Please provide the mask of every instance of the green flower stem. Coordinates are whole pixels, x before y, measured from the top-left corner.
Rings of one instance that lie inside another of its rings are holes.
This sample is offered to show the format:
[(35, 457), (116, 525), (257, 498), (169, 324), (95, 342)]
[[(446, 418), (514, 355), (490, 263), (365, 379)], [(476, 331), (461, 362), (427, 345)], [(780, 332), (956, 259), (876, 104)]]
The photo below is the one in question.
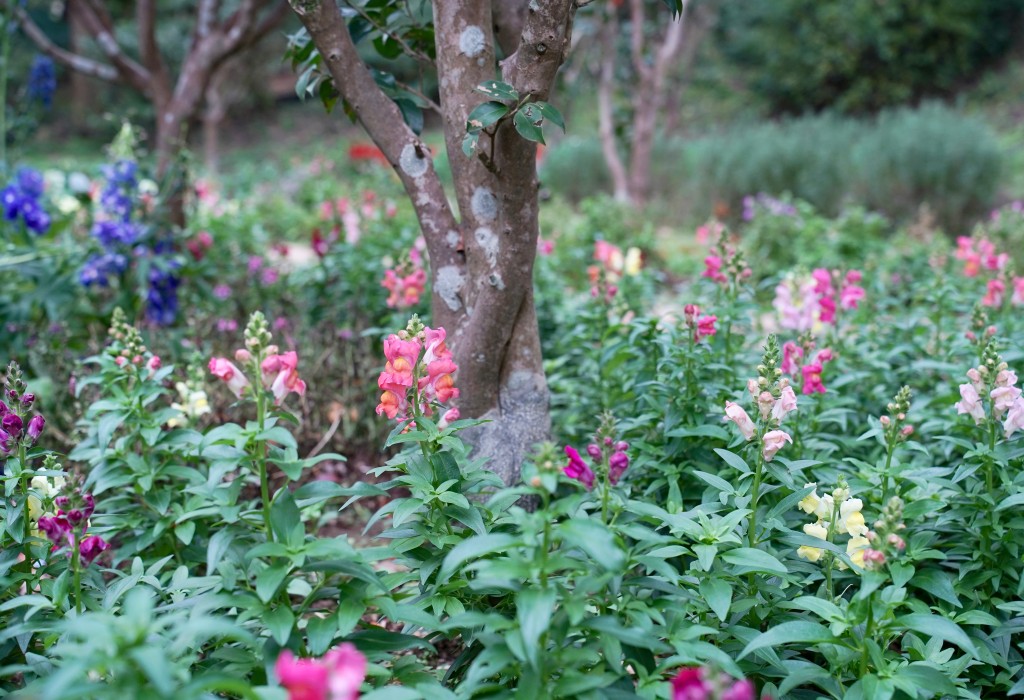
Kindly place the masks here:
[[(829, 552), (827, 556), (827, 563), (825, 567), (826, 591), (829, 601), (834, 601), (835, 598), (832, 574), (835, 558), (834, 554)], [(834, 535), (836, 528), (837, 510), (834, 505), (832, 511), (827, 534), (827, 541), (833, 544)]]
[[(271, 522), (271, 508), (268, 473), (266, 458), (267, 447), (264, 441), (258, 439), (256, 447), (256, 455), (259, 473), (264, 526), (265, 532), (269, 542), (274, 540)], [(255, 354), (255, 377), (254, 390), (256, 394), (258, 427), (260, 434), (264, 433), (267, 413), (266, 396), (261, 379), (262, 349)]]
[(27, 457), (24, 443), (19, 441), (18, 448), (18, 455), (21, 472), (19, 477), (19, 481), (23, 497), (22, 503), (23, 509), (23, 545), (25, 549), (26, 560), (31, 560), (29, 540), (31, 536), (31, 521), (29, 503), (29, 479), (27, 475)]
[[(547, 565), (550, 546), (551, 530), (550, 518), (544, 517), (544, 527), (542, 545), (542, 549), (540, 555), (540, 565), (541, 569), (540, 574), (541, 584), (543, 588), (547, 587), (548, 580)], [(549, 503), (549, 496), (545, 489), (542, 494), (543, 508), (542, 513), (546, 513)]]
[(895, 448), (895, 435), (887, 436), (887, 453), (885, 465), (882, 476), (882, 498), (881, 500), (883, 507), (888, 501), (889, 472)]
[(82, 611), (81, 590), (81, 566), (80, 557), (79, 538), (76, 530), (72, 535), (72, 543), (71, 562), (73, 574), (73, 591), (76, 613), (80, 615)]
[[(764, 464), (764, 454), (763, 449), (758, 448), (758, 458), (752, 487), (750, 507), (751, 511), (748, 534), (748, 543), (749, 547), (754, 548), (757, 543), (756, 529), (757, 525), (757, 511), (760, 493), (760, 488)], [(757, 442), (759, 446), (762, 444), (763, 436), (759, 431)]]
[(874, 592), (868, 598), (868, 615), (861, 647), (860, 672), (859, 674), (861, 678), (865, 677), (868, 671), (869, 651), (868, 641), (872, 636), (874, 623), (873, 618), (873, 610)]

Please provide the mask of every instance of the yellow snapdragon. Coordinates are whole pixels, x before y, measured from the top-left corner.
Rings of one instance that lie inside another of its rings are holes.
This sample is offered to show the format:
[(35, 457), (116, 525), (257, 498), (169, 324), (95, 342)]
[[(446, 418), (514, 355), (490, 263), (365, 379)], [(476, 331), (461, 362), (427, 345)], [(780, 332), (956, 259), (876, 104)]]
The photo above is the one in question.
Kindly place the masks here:
[(177, 382), (175, 386), (181, 398), (181, 402), (172, 403), (171, 407), (181, 412), (182, 415), (173, 417), (167, 421), (168, 427), (173, 428), (187, 425), (190, 419), (194, 419), (210, 412), (211, 410), (206, 392), (200, 389), (194, 390), (183, 382)]
[[(813, 487), (812, 491), (799, 502), (798, 507), (806, 513), (815, 515), (818, 520), (814, 523), (806, 524), (803, 528), (805, 534), (823, 540), (829, 540), (831, 534), (847, 534), (851, 536), (847, 544), (847, 553), (857, 566), (864, 567), (864, 553), (869, 547), (869, 530), (862, 512), (864, 502), (860, 499), (851, 498), (849, 489), (842, 487), (835, 489), (831, 494), (817, 495), (817, 483), (806, 483), (805, 487)], [(812, 562), (818, 562), (824, 554), (824, 549), (804, 545), (799, 547), (797, 551), (798, 556)], [(839, 561), (839, 568), (845, 568), (844, 564)], [(835, 503), (839, 503), (838, 512)]]

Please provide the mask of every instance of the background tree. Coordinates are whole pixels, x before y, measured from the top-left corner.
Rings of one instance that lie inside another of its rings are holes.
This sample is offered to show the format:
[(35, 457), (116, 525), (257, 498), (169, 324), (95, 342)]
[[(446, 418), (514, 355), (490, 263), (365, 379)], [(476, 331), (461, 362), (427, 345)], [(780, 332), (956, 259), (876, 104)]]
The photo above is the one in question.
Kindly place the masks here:
[[(538, 183), (536, 171), (536, 145), (543, 120), (561, 121), (545, 101), (569, 46), (576, 0), (493, 3), (467, 0), (435, 0), (431, 12), (418, 13), (403, 1), (352, 5), (343, 11), (331, 0), (290, 0), (316, 50), (297, 37), (294, 56), (304, 68), (299, 86), (318, 91), (330, 103), (337, 97), (383, 151), (412, 200), (426, 241), (433, 277), (433, 325), (446, 327), (459, 367), (461, 415), (491, 420), (477, 429), (474, 439), (479, 452), (491, 458), (491, 467), (508, 482), (515, 478), (525, 452), (549, 434), (548, 393), (543, 369), (533, 293), (532, 275), (538, 235)], [(446, 147), (454, 183), (455, 209), (435, 169), (431, 151), (418, 134), (418, 109), (431, 101), (400, 80), (371, 71), (358, 54), (355, 42), (369, 35), (380, 53), (412, 56), (420, 66), (436, 67)], [(479, 86), (498, 77), (501, 81), (481, 93)]]
[[(616, 199), (637, 206), (645, 205), (651, 194), (652, 155), (658, 131), (658, 118), (666, 114), (668, 92), (681, 86), (670, 81), (673, 71), (686, 70), (695, 60), (700, 42), (708, 32), (714, 20), (714, 5), (709, 2), (694, 3), (689, 0), (682, 0), (678, 17), (674, 22), (663, 5), (639, 0), (622, 0), (605, 4), (603, 19), (595, 34), (599, 68), (598, 93), (599, 134), (605, 161), (612, 179)], [(619, 99), (624, 91), (628, 97), (628, 105), (623, 109), (617, 109)]]
[[(164, 178), (182, 146), (187, 125), (199, 116), (207, 89), (216, 72), (232, 57), (248, 50), (283, 21), (288, 14), (288, 5), (281, 0), (240, 0), (231, 11), (225, 11), (220, 0), (199, 0), (193, 9), (195, 17), (187, 50), (175, 75), (157, 38), (158, 0), (140, 0), (134, 4), (138, 51), (138, 59), (128, 54), (116, 36), (113, 10), (105, 0), (69, 0), (68, 9), (78, 26), (87, 33), (103, 58), (96, 59), (58, 45), (43, 32), (24, 8), (14, 3), (16, 15), (25, 34), (45, 53), (74, 71), (97, 78), (126, 85), (141, 94), (152, 104), (155, 117), (154, 144), (158, 175)], [(180, 225), (185, 222), (180, 196), (168, 199), (172, 221)]]

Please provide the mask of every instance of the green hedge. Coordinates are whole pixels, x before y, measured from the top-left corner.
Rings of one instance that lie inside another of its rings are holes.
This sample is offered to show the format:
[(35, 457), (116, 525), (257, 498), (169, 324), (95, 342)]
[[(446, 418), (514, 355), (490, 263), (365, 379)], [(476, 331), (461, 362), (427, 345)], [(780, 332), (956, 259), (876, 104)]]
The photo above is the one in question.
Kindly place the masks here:
[[(666, 140), (657, 146), (654, 168), (658, 195), (664, 200), (685, 203), (685, 213), (697, 219), (707, 215), (715, 201), (728, 202), (737, 213), (742, 196), (762, 192), (774, 195), (790, 194), (811, 204), (824, 213), (835, 214), (848, 204), (858, 204), (900, 220), (914, 217), (925, 203), (943, 225), (954, 229), (985, 213), (994, 201), (1005, 163), (995, 135), (985, 123), (936, 104), (919, 108), (884, 111), (876, 117), (862, 120), (828, 114), (734, 128), (721, 134), (692, 141)], [(549, 150), (541, 171), (545, 187), (574, 201), (611, 188), (597, 139), (573, 138)]]

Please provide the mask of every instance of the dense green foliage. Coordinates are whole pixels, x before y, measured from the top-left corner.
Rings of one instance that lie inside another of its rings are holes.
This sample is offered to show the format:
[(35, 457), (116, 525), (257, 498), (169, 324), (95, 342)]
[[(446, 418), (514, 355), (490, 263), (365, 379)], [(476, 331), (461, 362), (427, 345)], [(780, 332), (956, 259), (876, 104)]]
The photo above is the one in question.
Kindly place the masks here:
[(1017, 0), (994, 2), (987, 0), (777, 0), (766, 2), (750, 0), (723, 4), (719, 36), (726, 55), (745, 69), (750, 88), (769, 102), (776, 111), (794, 113), (831, 108), (847, 112), (863, 112), (909, 102), (925, 95), (948, 95), (1004, 54), (1020, 31), (1022, 3)]

